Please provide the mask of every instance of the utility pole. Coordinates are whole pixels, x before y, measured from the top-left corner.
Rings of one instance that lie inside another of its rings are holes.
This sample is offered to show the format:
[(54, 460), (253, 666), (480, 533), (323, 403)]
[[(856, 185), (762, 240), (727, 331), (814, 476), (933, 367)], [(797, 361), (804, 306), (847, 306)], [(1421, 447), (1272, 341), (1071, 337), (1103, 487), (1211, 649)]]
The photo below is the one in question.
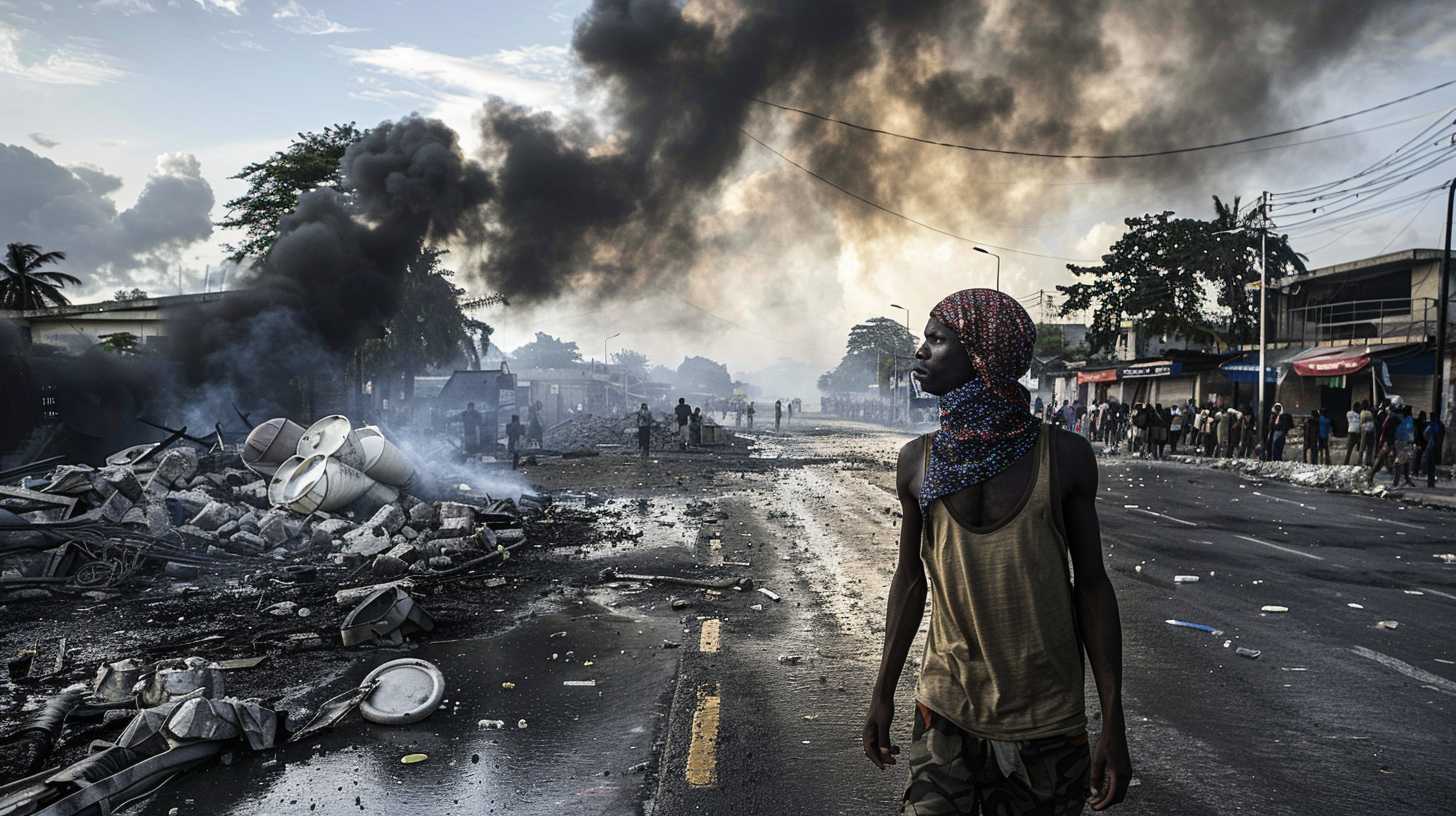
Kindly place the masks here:
[(1267, 304), (1267, 287), (1268, 283), (1267, 268), (1268, 192), (1264, 191), (1261, 195), (1260, 212), (1260, 275), (1259, 298), (1259, 342), (1258, 369), (1256, 375), (1255, 426), (1261, 458), (1268, 453), (1263, 448), (1265, 438), (1264, 417), (1264, 400), (1266, 384)]
[(1450, 267), (1452, 234), (1453, 204), (1456, 204), (1456, 178), (1448, 184), (1448, 204), (1443, 254), (1440, 269), (1440, 278), (1438, 290), (1437, 325), (1432, 419), (1440, 424), (1431, 445), (1427, 446), (1427, 487), (1436, 487), (1436, 466), (1440, 458), (1445, 436), (1444, 405), (1444, 368), (1446, 354)]

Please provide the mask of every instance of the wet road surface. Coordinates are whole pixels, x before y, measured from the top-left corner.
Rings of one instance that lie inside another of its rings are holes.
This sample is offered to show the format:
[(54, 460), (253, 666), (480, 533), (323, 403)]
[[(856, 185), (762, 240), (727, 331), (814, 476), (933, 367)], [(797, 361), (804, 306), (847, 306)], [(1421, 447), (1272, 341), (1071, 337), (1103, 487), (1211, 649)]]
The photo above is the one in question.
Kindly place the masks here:
[[(907, 435), (810, 418), (781, 436), (762, 435), (759, 454), (794, 461), (780, 470), (720, 475), (664, 493), (624, 488), (585, 499), (632, 536), (595, 551), (539, 552), (535, 557), (585, 560), (629, 572), (751, 576), (757, 588), (744, 592), (647, 585), (626, 580), (546, 590), (529, 609), (500, 610), (515, 622), (490, 638), (429, 645), (409, 653), (436, 661), (451, 684), (445, 707), (424, 723), (398, 729), (349, 723), (300, 746), (183, 777), (143, 810), (241, 814), (320, 813), (880, 814), (896, 812), (905, 766), (879, 772), (862, 757), (860, 732), (883, 637), (885, 597), (898, 542), (898, 503), (893, 494), (893, 455)], [(1363, 497), (1331, 494), (1178, 464), (1104, 459), (1099, 506), (1106, 559), (1120, 601), (1124, 630), (1125, 696), (1136, 783), (1118, 812), (1146, 814), (1444, 812), (1456, 809), (1447, 769), (1456, 733), (1456, 568), (1432, 557), (1452, 550), (1456, 516)], [(361, 654), (355, 673), (305, 695), (310, 704), (342, 691), (393, 652)], [(897, 694), (896, 743), (908, 742), (914, 678), (912, 665)], [(1168, 625), (1167, 618), (1216, 626), (1219, 636)], [(1089, 677), (1088, 713), (1095, 735), (1099, 709)], [(431, 755), (425, 764), (402, 766), (399, 757), (417, 751)], [(504, 730), (480, 729), (481, 719), (505, 720)], [(1260, 650), (1258, 660), (1235, 655), (1240, 646)], [(575, 679), (596, 679), (596, 687), (562, 686)], [(1267, 603), (1288, 607), (1288, 613), (1261, 613)], [(1176, 575), (1197, 575), (1197, 583), (1174, 583)]]

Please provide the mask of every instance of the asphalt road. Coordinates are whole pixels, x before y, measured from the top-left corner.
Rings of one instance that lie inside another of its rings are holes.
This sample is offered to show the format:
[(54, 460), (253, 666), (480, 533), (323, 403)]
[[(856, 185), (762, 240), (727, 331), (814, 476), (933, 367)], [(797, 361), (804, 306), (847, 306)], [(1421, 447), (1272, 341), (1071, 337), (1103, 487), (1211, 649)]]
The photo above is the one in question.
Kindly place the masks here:
[[(863, 758), (860, 733), (883, 637), (885, 598), (898, 544), (898, 502), (893, 495), (893, 460), (907, 435), (810, 417), (781, 435), (761, 434), (757, 455), (782, 462), (781, 468), (710, 469), (711, 456), (663, 452), (685, 475), (653, 483), (654, 465), (600, 461), (622, 473), (594, 495), (569, 499), (598, 509), (617, 535), (596, 550), (522, 552), (522, 557), (560, 561), (564, 579), (526, 591), (532, 603), (479, 611), (502, 621), (488, 638), (429, 643), (414, 653), (440, 664), (450, 683), (447, 707), (416, 726), (382, 729), (353, 720), (302, 745), (185, 775), (143, 806), (144, 813), (330, 813), (853, 814), (894, 814), (905, 783), (904, 765), (881, 772)], [(1456, 567), (1432, 556), (1455, 550), (1456, 515), (1364, 497), (1332, 494), (1179, 464), (1104, 459), (1099, 506), (1106, 558), (1121, 605), (1133, 788), (1118, 812), (1132, 814), (1335, 814), (1456, 812), (1450, 766), (1456, 729)], [(630, 573), (750, 576), (755, 588), (742, 592), (593, 578), (608, 565)], [(915, 670), (909, 668), (898, 692), (894, 740), (908, 742)], [(310, 705), (358, 682), (353, 674), (310, 693)], [(1219, 636), (1166, 624), (1170, 618), (1216, 627)], [(1089, 677), (1088, 710), (1096, 731), (1099, 706)], [(393, 654), (364, 654), (355, 674)], [(429, 753), (426, 764), (402, 766), (401, 755)], [(1260, 650), (1257, 660), (1236, 656), (1238, 646)]]
[[(1454, 550), (1452, 515), (1365, 497), (1338, 495), (1178, 464), (1109, 459), (1102, 462), (1101, 511), (1106, 558), (1120, 601), (1124, 627), (1126, 704), (1136, 781), (1121, 813), (1356, 814), (1388, 809), (1429, 813), (1456, 811), (1448, 770), (1456, 729), (1456, 568), (1432, 556)], [(869, 432), (769, 440), (784, 456), (833, 456), (838, 451), (881, 457), (881, 466), (810, 464), (751, 481), (718, 500), (737, 523), (722, 539), (726, 559), (752, 555), (754, 577), (783, 596), (760, 612), (725, 615), (715, 653), (693, 648), (683, 655), (655, 800), (657, 813), (894, 813), (905, 771), (880, 772), (862, 757), (859, 734), (882, 638), (884, 601), (897, 533), (888, 469), (901, 435)], [(1219, 636), (1167, 624), (1169, 618), (1216, 626)], [(913, 703), (913, 680), (907, 677), (896, 700), (903, 714)], [(908, 740), (908, 715), (896, 722), (896, 741)], [(1097, 705), (1089, 678), (1089, 712), (1096, 730)], [(715, 756), (711, 778), (702, 773), (705, 752)], [(1235, 656), (1239, 646), (1259, 650), (1258, 659)], [(1287, 613), (1262, 613), (1265, 604), (1288, 607)], [(1174, 583), (1176, 575), (1197, 575), (1197, 583)]]

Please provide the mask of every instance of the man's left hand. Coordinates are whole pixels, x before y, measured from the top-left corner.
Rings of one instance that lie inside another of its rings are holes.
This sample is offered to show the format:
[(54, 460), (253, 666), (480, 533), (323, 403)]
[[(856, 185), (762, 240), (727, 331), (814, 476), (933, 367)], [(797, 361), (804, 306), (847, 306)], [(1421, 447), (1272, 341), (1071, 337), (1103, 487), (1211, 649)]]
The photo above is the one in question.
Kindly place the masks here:
[(1091, 759), (1091, 775), (1092, 791), (1088, 801), (1094, 811), (1101, 811), (1123, 801), (1132, 775), (1131, 764), (1124, 731), (1119, 728), (1112, 731), (1104, 731), (1094, 746)]

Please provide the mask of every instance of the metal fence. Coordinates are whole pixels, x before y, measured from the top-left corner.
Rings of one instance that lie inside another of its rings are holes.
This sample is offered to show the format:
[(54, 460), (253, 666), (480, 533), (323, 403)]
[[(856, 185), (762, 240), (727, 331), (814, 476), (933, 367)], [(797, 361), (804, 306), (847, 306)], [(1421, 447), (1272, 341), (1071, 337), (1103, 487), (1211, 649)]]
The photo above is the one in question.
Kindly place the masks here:
[(1388, 298), (1345, 301), (1285, 309), (1277, 317), (1277, 324), (1274, 328), (1274, 342), (1306, 345), (1331, 344), (1363, 345), (1373, 343), (1420, 342), (1434, 335), (1437, 317), (1436, 298)]

